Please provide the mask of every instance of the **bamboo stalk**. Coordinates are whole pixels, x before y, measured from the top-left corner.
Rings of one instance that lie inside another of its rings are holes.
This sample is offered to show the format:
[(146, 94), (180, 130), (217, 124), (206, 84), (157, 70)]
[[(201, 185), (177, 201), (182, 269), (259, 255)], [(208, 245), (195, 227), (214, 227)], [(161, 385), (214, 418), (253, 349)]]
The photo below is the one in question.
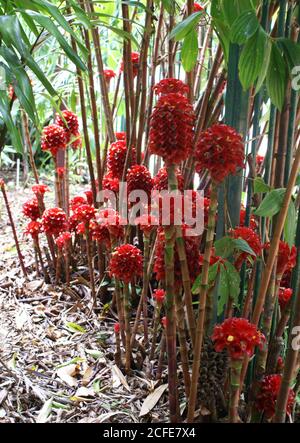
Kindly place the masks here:
[[(176, 234), (174, 225), (165, 226), (165, 256), (164, 254), (165, 270), (166, 300), (165, 304), (167, 317), (166, 336), (168, 359), (168, 377), (169, 397), (170, 419), (171, 423), (177, 423), (179, 419), (178, 412), (178, 397), (177, 374), (176, 343), (176, 323), (174, 297), (175, 292), (174, 283), (174, 258), (175, 238)], [(169, 165), (167, 169), (168, 173), (168, 181), (170, 191), (177, 182), (175, 172), (175, 165)]]
[(194, 349), (194, 357), (192, 369), (191, 390), (189, 400), (188, 414), (187, 419), (189, 423), (192, 423), (194, 419), (194, 415), (196, 404), (198, 383), (201, 360), (201, 351), (204, 333), (204, 325), (205, 315), (206, 299), (208, 287), (208, 273), (209, 269), (214, 237), (216, 212), (218, 204), (217, 201), (217, 184), (212, 181), (211, 188), (211, 195), (209, 213), (207, 230), (205, 248), (202, 271), (201, 287), (200, 288), (198, 314), (198, 318), (196, 326), (196, 339)]
[[(106, 128), (108, 133), (109, 139), (111, 143), (115, 141), (115, 135), (113, 127), (113, 122), (111, 109), (108, 96), (108, 91), (106, 81), (105, 82), (104, 69), (100, 40), (98, 28), (92, 26), (92, 36), (93, 40), (96, 59), (98, 68), (99, 76), (100, 88), (102, 101), (106, 124)], [(80, 2), (85, 8), (87, 12), (93, 16), (94, 8), (93, 1), (89, 0), (84, 0)]]
[(126, 357), (125, 364), (125, 370), (128, 376), (131, 372), (131, 334), (130, 319), (131, 309), (130, 298), (129, 287), (128, 283), (124, 283), (124, 302), (125, 324), (126, 339), (125, 356)]
[(189, 370), (189, 364), (187, 343), (185, 325), (185, 319), (183, 303), (182, 301), (180, 288), (177, 287), (175, 290), (175, 306), (177, 322), (178, 338), (179, 339), (180, 351), (182, 367), (184, 383), (186, 397), (188, 398), (190, 393), (190, 388), (191, 382)]
[(19, 242), (17, 234), (9, 203), (6, 191), (4, 182), (0, 180), (0, 188), (2, 193), (6, 208), (11, 227), (14, 239), (17, 252), (21, 268), (24, 275), (26, 278), (28, 275), (26, 269), (21, 251)]
[[(277, 218), (276, 225), (274, 232), (273, 238), (271, 242), (267, 262), (264, 270), (262, 274), (260, 287), (251, 322), (257, 326), (259, 322), (265, 301), (266, 294), (277, 254), (280, 240), (284, 225), (288, 210), (288, 208), (293, 190), (298, 173), (300, 162), (300, 144), (297, 149), (289, 180), (280, 212)], [(244, 380), (250, 358), (246, 357), (244, 363), (241, 376), (241, 387)]]

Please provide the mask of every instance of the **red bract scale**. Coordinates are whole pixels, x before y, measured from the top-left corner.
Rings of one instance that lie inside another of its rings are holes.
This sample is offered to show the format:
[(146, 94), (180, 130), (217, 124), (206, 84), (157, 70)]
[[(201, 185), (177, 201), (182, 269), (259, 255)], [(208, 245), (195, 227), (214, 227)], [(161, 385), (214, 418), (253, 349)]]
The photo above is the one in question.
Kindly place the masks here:
[[(184, 236), (184, 229), (183, 232), (183, 236), (186, 255), (191, 282), (193, 282), (200, 272), (200, 262), (199, 243), (197, 237)], [(165, 246), (165, 237), (163, 229), (160, 228), (158, 232), (158, 240), (155, 252), (154, 272), (156, 273), (156, 280), (161, 281), (165, 281), (165, 264), (164, 260)], [(178, 286), (182, 284), (182, 279), (181, 268), (177, 248), (175, 248), (174, 267), (174, 272), (175, 282)]]
[(68, 223), (68, 228), (70, 232), (76, 232), (78, 224), (79, 224), (79, 222), (77, 218), (73, 213), (69, 218)]
[(143, 214), (143, 215), (139, 217), (135, 220), (135, 224), (139, 226), (141, 230), (147, 238), (148, 237), (150, 236), (152, 231), (157, 227), (157, 220), (156, 218), (152, 216), (147, 214)]
[(43, 213), (42, 220), (42, 226), (45, 233), (47, 234), (56, 236), (67, 229), (67, 217), (64, 211), (60, 208), (50, 208)]
[(128, 189), (128, 193), (137, 190), (142, 190), (146, 193), (149, 198), (153, 187), (153, 180), (149, 171), (146, 166), (142, 165), (134, 165), (129, 169), (127, 173), (126, 178)]
[(160, 306), (163, 302), (165, 298), (166, 293), (165, 290), (161, 289), (156, 289), (153, 293), (153, 297)]
[(120, 330), (120, 324), (119, 323), (115, 323), (114, 328), (114, 332), (117, 334), (119, 334)]
[[(133, 75), (134, 77), (137, 76), (139, 69), (139, 62), (140, 54), (136, 52), (132, 52), (131, 54), (131, 58), (133, 70)], [(120, 69), (121, 72), (125, 71), (124, 70), (124, 61), (122, 61)]]
[[(264, 377), (260, 385), (260, 390), (256, 398), (256, 406), (259, 411), (263, 411), (267, 419), (269, 419), (273, 417), (275, 413), (277, 400), (280, 388), (282, 377), (280, 374), (272, 374)], [(286, 412), (289, 416), (292, 412), (295, 399), (295, 394), (293, 390), (289, 387), (288, 402), (287, 400)]]
[(284, 368), (284, 361), (282, 357), (280, 356), (279, 356), (277, 361), (276, 372), (277, 373), (282, 373)]
[(116, 211), (112, 209), (104, 209), (99, 211), (96, 215), (96, 219), (99, 224), (104, 224), (109, 232), (109, 233), (111, 237), (114, 241), (120, 240), (124, 238), (124, 232), (123, 221), (120, 217), (119, 213)]
[(123, 281), (127, 283), (131, 282), (136, 277), (142, 276), (143, 270), (143, 261), (141, 251), (136, 247), (130, 244), (125, 244), (115, 249), (111, 256), (110, 265), (110, 274), (116, 278)]
[[(289, 247), (288, 243), (281, 241), (280, 240), (279, 245), (277, 263), (277, 269), (276, 271), (277, 275), (281, 275), (286, 271), (290, 270), (294, 268), (296, 264), (297, 253), (297, 249), (295, 246)], [(265, 250), (269, 250), (270, 246), (270, 243), (268, 243), (264, 245)]]
[[(240, 211), (240, 226), (244, 226), (245, 225), (246, 211), (246, 210), (243, 206)], [(250, 215), (250, 228), (253, 230), (257, 229), (257, 224), (254, 216), (252, 215)]]
[(76, 229), (76, 233), (79, 235), (84, 235), (85, 233), (85, 223), (79, 223), (78, 225), (77, 223)]
[(94, 207), (88, 204), (83, 204), (85, 205), (77, 206), (74, 210), (74, 214), (77, 218), (79, 222), (88, 223), (92, 220), (95, 216), (96, 211)]
[(107, 165), (108, 169), (112, 174), (113, 176), (118, 178), (119, 179), (123, 178), (122, 177), (123, 171), (126, 158), (127, 149), (125, 141), (118, 141), (111, 144), (109, 150), (108, 149), (107, 161)]
[(61, 127), (65, 131), (66, 141), (68, 144), (75, 136), (76, 138), (79, 134), (79, 124), (78, 117), (72, 112), (68, 110), (64, 110), (61, 114), (56, 114), (56, 124)]
[(9, 85), (8, 90), (8, 95), (10, 100), (14, 101), (17, 97), (15, 93), (14, 87), (11, 85)]
[[(167, 169), (164, 167), (159, 170), (157, 174), (154, 178), (153, 180), (154, 184), (153, 188), (156, 190), (160, 191), (164, 190), (168, 190), (168, 178)], [(177, 168), (175, 172), (176, 174), (178, 184), (178, 188), (182, 193), (184, 189), (184, 179), (181, 173)]]
[[(212, 255), (210, 258), (210, 266), (214, 265), (215, 263), (219, 263), (218, 270), (218, 272), (221, 264), (225, 264), (225, 262), (223, 258), (219, 256)], [(202, 253), (199, 258), (199, 259), (200, 266), (203, 266), (204, 260), (204, 256)], [(214, 251), (213, 252), (214, 254)]]
[(105, 80), (109, 83), (111, 79), (116, 77), (116, 73), (113, 70), (109, 69), (104, 69), (103, 73), (104, 73)]
[(65, 174), (66, 171), (64, 167), (59, 167), (56, 169), (57, 175), (61, 178), (63, 178)]
[(49, 151), (54, 157), (59, 150), (65, 150), (67, 145), (66, 136), (65, 132), (63, 128), (55, 124), (48, 126), (44, 128), (42, 132), (41, 143), (41, 147), (43, 151)]
[(293, 293), (293, 290), (290, 288), (280, 288), (279, 291), (278, 295), (278, 299), (281, 310), (284, 310), (286, 306), (291, 298)]
[(289, 269), (284, 272), (280, 282), (280, 287), (282, 287), (289, 288), (291, 284), (291, 277), (292, 271)]
[(108, 172), (103, 178), (102, 181), (102, 186), (103, 190), (108, 190), (114, 192), (119, 192), (119, 180), (118, 178), (113, 176), (112, 172)]
[(252, 324), (246, 319), (233, 317), (225, 320), (222, 324), (215, 326), (212, 337), (214, 344), (215, 350), (220, 353), (225, 347), (228, 351), (230, 356), (233, 360), (242, 358), (247, 354), (250, 358), (253, 354), (256, 346), (261, 347), (266, 339), (261, 332), (257, 330), (256, 326)]
[(111, 249), (111, 242), (109, 230), (107, 228), (106, 224), (101, 224), (94, 220), (91, 220), (89, 227), (93, 240), (104, 244), (107, 249)]
[(161, 322), (164, 328), (166, 329), (167, 325), (167, 317), (163, 317), (161, 320)]
[(264, 161), (264, 159), (265, 157), (260, 155), (256, 155), (256, 165), (259, 170), (262, 165)]
[(36, 195), (38, 196), (39, 195), (43, 196), (45, 193), (50, 191), (49, 187), (47, 185), (41, 184), (37, 184), (32, 186), (32, 192)]
[(71, 146), (74, 150), (79, 149), (82, 147), (82, 138), (80, 134), (81, 133), (76, 133), (78, 134), (74, 134), (71, 139)]
[(33, 239), (37, 239), (42, 230), (42, 227), (40, 222), (34, 221), (32, 221), (28, 223), (24, 231), (25, 236), (26, 235), (30, 235)]
[(70, 207), (72, 211), (74, 211), (76, 207), (86, 204), (87, 202), (86, 198), (82, 196), (75, 196), (70, 202)]
[(186, 97), (180, 94), (172, 93), (160, 97), (152, 113), (150, 125), (149, 142), (149, 150), (151, 154), (155, 154), (161, 156), (167, 165), (174, 163), (178, 164), (186, 159), (190, 153), (194, 134), (193, 129), (195, 120), (195, 116), (193, 108)]
[(5, 183), (3, 179), (0, 179), (0, 189), (3, 190), (5, 189)]
[(63, 249), (63, 248), (67, 247), (72, 237), (71, 233), (67, 231), (65, 232), (64, 232), (57, 237), (55, 241), (59, 249)]
[(83, 193), (87, 196), (86, 197), (87, 201), (89, 205), (92, 205), (93, 203), (93, 194), (92, 190), (88, 190)]
[(194, 12), (199, 12), (204, 10), (204, 7), (202, 6), (198, 3), (194, 3)]
[(38, 200), (36, 198), (32, 198), (34, 199), (29, 200), (23, 204), (23, 213), (24, 215), (32, 220), (36, 221), (40, 216), (40, 213), (38, 204)]
[(178, 93), (184, 95), (188, 93), (189, 91), (189, 86), (180, 80), (173, 78), (168, 78), (162, 80), (153, 87), (154, 92), (158, 95), (163, 95), (171, 93)]
[(254, 259), (261, 254), (262, 246), (259, 235), (250, 228), (246, 227), (238, 227), (235, 229), (230, 231), (231, 235), (236, 239), (242, 239), (247, 242), (250, 247), (257, 256), (254, 256), (245, 252), (240, 253), (235, 263), (236, 267), (239, 268), (244, 260), (247, 260), (250, 256)]
[(235, 174), (237, 167), (244, 168), (244, 146), (242, 138), (236, 131), (234, 128), (223, 124), (217, 124), (200, 134), (199, 140), (196, 147), (195, 157), (196, 165), (196, 171), (199, 173), (206, 169), (210, 172), (212, 179), (217, 182), (222, 182), (230, 173)]
[(122, 131), (120, 132), (116, 132), (115, 134), (117, 141), (125, 141), (126, 139), (126, 132)]

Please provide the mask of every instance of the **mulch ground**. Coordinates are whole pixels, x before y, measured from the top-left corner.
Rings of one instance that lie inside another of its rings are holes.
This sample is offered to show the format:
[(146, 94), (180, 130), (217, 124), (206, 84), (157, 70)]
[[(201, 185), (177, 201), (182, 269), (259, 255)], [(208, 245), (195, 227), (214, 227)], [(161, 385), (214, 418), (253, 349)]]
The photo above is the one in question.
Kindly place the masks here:
[(34, 258), (29, 240), (23, 237), (22, 230), (26, 222), (22, 216), (22, 204), (32, 196), (30, 188), (15, 190), (12, 186), (8, 186), (8, 194), (16, 224), (25, 263), (29, 271), (28, 279), (24, 278), (20, 269), (10, 226), (7, 219), (4, 203), (0, 197), (0, 423), (21, 422), (29, 423), (40, 422), (131, 422), (167, 422), (168, 401), (166, 387), (166, 368), (164, 372), (163, 384), (157, 385), (155, 381), (148, 376), (149, 362), (146, 361), (140, 370), (135, 370), (130, 377), (124, 376), (114, 362), (114, 338), (113, 325), (116, 320), (114, 313), (100, 306), (98, 311), (90, 313), (91, 301), (90, 290), (83, 280), (75, 279), (69, 288), (45, 284), (36, 271)]

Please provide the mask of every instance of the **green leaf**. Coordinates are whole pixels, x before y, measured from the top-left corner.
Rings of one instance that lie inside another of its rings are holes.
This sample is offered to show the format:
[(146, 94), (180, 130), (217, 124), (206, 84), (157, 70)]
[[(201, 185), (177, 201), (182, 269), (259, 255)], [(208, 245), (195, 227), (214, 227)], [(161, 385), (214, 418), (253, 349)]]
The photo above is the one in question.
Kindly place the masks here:
[(192, 14), (185, 19), (180, 23), (175, 26), (170, 35), (170, 39), (174, 39), (178, 41), (182, 40), (187, 34), (191, 32), (199, 22), (201, 17), (204, 13), (200, 11)]
[(87, 331), (81, 326), (75, 323), (71, 322), (67, 322), (66, 324), (67, 328), (73, 332), (75, 332), (86, 333)]
[(38, 13), (32, 11), (27, 13), (36, 21), (39, 25), (48, 30), (49, 33), (54, 36), (66, 54), (73, 63), (80, 69), (84, 71), (86, 70), (86, 66), (80, 58), (74, 51), (51, 19)]
[(266, 217), (272, 217), (279, 212), (282, 206), (283, 201), (286, 190), (285, 188), (280, 188), (271, 191), (267, 194), (256, 211), (254, 211), (254, 214), (259, 216)]
[(244, 11), (249, 11), (252, 7), (251, 0), (221, 0), (221, 4), (225, 19), (227, 23), (231, 28), (235, 21)]
[(234, 22), (231, 29), (231, 40), (233, 43), (242, 44), (244, 43), (255, 34), (260, 25), (255, 12), (252, 8), (252, 10), (246, 11), (239, 16)]
[(0, 33), (6, 45), (10, 48), (15, 47), (20, 54), (23, 62), (31, 69), (47, 90), (51, 96), (55, 96), (57, 95), (55, 90), (51, 84), (45, 76), (42, 70), (33, 58), (30, 53), (29, 49), (24, 43), (22, 37), (21, 27), (19, 22), (16, 16), (0, 16)]
[(260, 27), (256, 32), (253, 37), (248, 40), (243, 49), (240, 57), (239, 66), (239, 70), (240, 80), (244, 89), (245, 90), (252, 86), (260, 74), (263, 67), (266, 49), (268, 40), (267, 35), (264, 30)]
[(8, 48), (4, 46), (0, 48), (0, 54), (5, 60), (8, 64), (15, 79), (16, 79), (17, 83), (13, 82), (14, 88), (17, 96), (20, 103), (36, 126), (40, 126), (39, 125), (38, 117), (31, 83), (29, 78), (25, 70), (19, 60), (17, 56), (12, 49), (8, 49)]
[(192, 70), (195, 66), (197, 61), (198, 51), (198, 42), (197, 33), (194, 29), (188, 33), (184, 39), (181, 52), (182, 62), (183, 67), (186, 72), (191, 72)]
[(266, 84), (269, 96), (273, 104), (281, 111), (284, 101), (285, 93), (287, 81), (287, 72), (286, 65), (284, 59), (275, 43), (273, 41), (272, 47), (269, 66), (266, 78)]
[(271, 187), (265, 183), (262, 177), (256, 177), (254, 180), (254, 193), (266, 193), (270, 191), (271, 189)]
[(234, 246), (233, 239), (230, 237), (226, 236), (216, 241), (214, 247), (215, 245), (215, 254), (216, 256), (220, 256), (224, 258), (226, 258), (232, 255), (234, 251)]
[(240, 288), (240, 276), (238, 272), (234, 266), (227, 260), (221, 267), (219, 283), (218, 290), (218, 301), (217, 314), (221, 315), (230, 297), (235, 302), (233, 303), (237, 304)]
[(296, 214), (296, 210), (295, 205), (293, 201), (291, 201), (288, 208), (287, 219), (286, 217), (284, 228), (284, 241), (288, 243), (291, 248), (294, 244), (295, 242), (296, 224), (296, 218), (297, 220)]
[[(45, 12), (49, 14), (49, 16), (54, 18), (60, 26), (74, 38), (84, 55), (87, 56), (88, 54), (87, 48), (83, 45), (81, 41), (71, 27), (68, 22), (65, 18), (61, 13), (58, 7), (53, 4), (53, 2), (50, 2), (46, 0), (31, 0), (31, 4), (32, 3), (39, 7), (38, 8), (39, 12)], [(33, 8), (28, 8), (31, 9)]]
[(277, 43), (279, 46), (283, 51), (288, 63), (289, 69), (291, 70), (296, 66), (300, 66), (300, 44), (293, 41), (287, 38), (279, 38), (281, 39), (277, 39)]
[[(210, 285), (214, 284), (217, 276), (220, 265), (220, 262), (218, 261), (209, 267), (208, 278), (208, 284)], [(202, 277), (202, 273), (200, 273), (196, 278), (193, 285), (192, 290), (192, 294), (198, 294), (201, 285)]]
[(252, 249), (247, 242), (241, 238), (237, 238), (239, 239), (233, 239), (233, 244), (235, 249), (245, 252), (253, 256), (256, 256), (255, 252)]
[(9, 134), (11, 138), (12, 144), (18, 153), (22, 153), (23, 151), (23, 147), (21, 135), (13, 120), (12, 115), (11, 117), (10, 106), (8, 100), (6, 91), (1, 91), (0, 89), (0, 112), (2, 116), (4, 122), (8, 130)]
[(269, 36), (268, 35), (265, 48), (264, 59), (263, 65), (258, 77), (256, 85), (255, 93), (257, 93), (261, 88), (265, 80), (268, 71), (270, 60), (272, 46), (272, 42)]

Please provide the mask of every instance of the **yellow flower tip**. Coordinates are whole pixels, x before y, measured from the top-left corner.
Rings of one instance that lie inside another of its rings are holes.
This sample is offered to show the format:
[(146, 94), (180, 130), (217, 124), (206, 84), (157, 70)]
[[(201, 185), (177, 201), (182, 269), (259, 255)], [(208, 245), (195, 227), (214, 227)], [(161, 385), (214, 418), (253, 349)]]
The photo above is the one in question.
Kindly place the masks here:
[(230, 342), (232, 342), (234, 340), (234, 336), (230, 335), (227, 337), (227, 341)]

